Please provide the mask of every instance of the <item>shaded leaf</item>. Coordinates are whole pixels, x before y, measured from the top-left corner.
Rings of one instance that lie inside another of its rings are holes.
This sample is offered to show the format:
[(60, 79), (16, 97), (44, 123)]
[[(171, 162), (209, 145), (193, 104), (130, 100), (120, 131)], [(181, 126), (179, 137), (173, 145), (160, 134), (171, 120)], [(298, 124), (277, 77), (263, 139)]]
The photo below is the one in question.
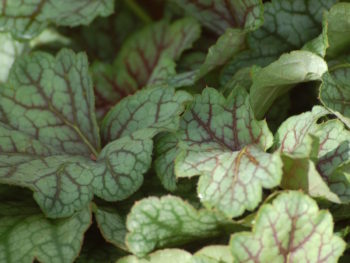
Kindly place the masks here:
[(328, 31), (329, 47), (327, 51), (327, 56), (334, 57), (343, 53), (349, 51), (350, 39), (349, 35), (350, 33), (350, 21), (349, 17), (350, 9), (350, 3), (337, 3), (331, 8), (326, 17), (327, 22), (328, 26)]
[(0, 11), (2, 14), (0, 18), (0, 30), (10, 32), (17, 37), (22, 38), (31, 38), (39, 33), (51, 23), (58, 25), (68, 26), (87, 25), (98, 15), (105, 16), (112, 14), (114, 7), (114, 0), (108, 0), (97, 1), (89, 0), (77, 0), (73, 2), (68, 0), (63, 0), (59, 2), (51, 0), (33, 0), (24, 2), (21, 0), (12, 0), (10, 1), (3, 1), (0, 5)]
[(295, 51), (288, 54), (284, 54), (276, 61), (261, 69), (254, 69), (253, 74), (253, 83), (250, 90), (250, 102), (256, 117), (259, 119), (263, 118), (275, 99), (284, 94), (294, 86), (299, 83), (322, 79), (322, 75), (326, 72), (328, 68), (326, 62), (318, 56), (308, 51)]
[(259, 210), (252, 232), (241, 233), (233, 234), (230, 242), (231, 251), (237, 261), (256, 262), (267, 262), (271, 261), (278, 262), (302, 262), (306, 261), (315, 262), (336, 262), (345, 249), (345, 242), (341, 239), (333, 234), (333, 222), (331, 214), (327, 211), (323, 210), (319, 211), (316, 202), (307, 196), (297, 192), (288, 192), (280, 195), (274, 200), (272, 204), (264, 204)]
[(300, 49), (305, 43), (317, 37), (322, 32), (322, 20), (323, 12), (331, 7), (337, 1), (333, 0), (312, 1), (308, 0), (273, 0), (264, 4), (264, 24), (257, 30), (249, 34), (247, 41), (250, 49), (234, 57), (234, 59), (226, 65), (221, 77), (221, 83), (225, 84), (239, 68), (255, 65), (258, 65), (263, 67), (269, 64), (275, 60), (284, 52)]
[(75, 214), (71, 218), (53, 220), (47, 219), (33, 203), (7, 202), (2, 202), (0, 212), (1, 221), (0, 226), (0, 261), (9, 263), (26, 262), (32, 262), (36, 259), (42, 262), (59, 262), (68, 263), (73, 262), (78, 255), (82, 245), (84, 233), (91, 224), (91, 212), (86, 208)]
[(125, 218), (118, 213), (115, 208), (109, 207), (104, 207), (99, 205), (94, 212), (97, 223), (101, 233), (103, 235), (104, 239), (113, 244), (119, 248), (125, 250), (127, 249), (125, 243), (125, 238), (127, 231), (125, 222)]
[(262, 22), (263, 9), (262, 4), (259, 0), (242, 0), (236, 1), (232, 0), (228, 1), (220, 0), (215, 0), (205, 1), (201, 0), (197, 1), (185, 0), (171, 0), (180, 6), (183, 10), (197, 19), (204, 25), (218, 34), (223, 34), (227, 28), (257, 28)]
[[(197, 22), (191, 19), (187, 18), (176, 21), (170, 25), (165, 20), (148, 26), (131, 36), (124, 44), (113, 64), (95, 63), (92, 67), (93, 76), (96, 84), (97, 100), (97, 108), (105, 112), (107, 108), (114, 104), (124, 97), (131, 94), (144, 87), (158, 78), (154, 73), (156, 68), (162, 60), (163, 55), (167, 55), (168, 58), (176, 60), (181, 54), (185, 50), (191, 47), (193, 42), (199, 37), (200, 28)], [(169, 63), (170, 67), (172, 67), (172, 63)]]

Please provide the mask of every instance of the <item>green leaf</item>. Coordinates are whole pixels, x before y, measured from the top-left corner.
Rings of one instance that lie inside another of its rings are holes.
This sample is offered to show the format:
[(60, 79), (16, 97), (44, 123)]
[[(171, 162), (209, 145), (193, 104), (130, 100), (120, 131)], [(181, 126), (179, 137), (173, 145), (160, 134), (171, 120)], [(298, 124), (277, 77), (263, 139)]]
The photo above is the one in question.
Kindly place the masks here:
[(262, 187), (267, 188), (272, 188), (277, 186), (281, 180), (282, 168), (282, 163), (279, 155), (265, 153), (259, 147), (253, 146), (248, 146), (239, 151), (231, 152), (227, 150), (194, 151), (188, 150), (177, 158), (176, 170), (177, 176), (186, 177), (190, 177), (196, 175), (201, 175), (198, 184), (198, 194), (202, 202), (209, 208), (214, 207), (229, 217), (236, 217), (242, 215), (246, 209), (252, 211), (257, 207), (262, 198)]
[(238, 262), (305, 262), (309, 261), (314, 262), (336, 262), (345, 249), (345, 242), (340, 238), (333, 234), (333, 222), (331, 214), (327, 211), (323, 210), (319, 211), (316, 202), (307, 196), (301, 193), (291, 191), (280, 195), (274, 200), (272, 204), (264, 204), (259, 210), (252, 232), (238, 233), (232, 235), (230, 243), (231, 251)]
[(245, 32), (241, 30), (228, 28), (223, 35), (220, 36), (215, 44), (209, 48), (207, 55), (204, 62), (201, 66), (197, 77), (198, 79), (206, 74), (215, 68), (223, 65), (242, 49), (245, 39)]
[(228, 263), (234, 263), (234, 260), (232, 255), (228, 246), (220, 245), (212, 245), (203, 248), (195, 253), (193, 256), (191, 263), (219, 263), (223, 262)]
[(128, 256), (121, 259), (116, 262), (119, 263), (161, 263), (165, 262), (170, 263), (179, 263), (177, 262), (186, 263), (190, 263), (191, 261), (192, 256), (190, 253), (183, 250), (177, 249), (163, 249), (165, 250), (160, 250), (155, 252), (144, 258), (139, 258), (135, 256)]
[(264, 4), (264, 24), (257, 30), (251, 33), (248, 37), (248, 43), (250, 50), (243, 52), (237, 56), (229, 63), (225, 67), (222, 73), (221, 82), (223, 85), (229, 80), (236, 71), (243, 67), (258, 65), (263, 67), (271, 63), (279, 57), (282, 53), (300, 49), (306, 42), (315, 38), (321, 33), (322, 27), (322, 16), (325, 10), (329, 9), (336, 1), (334, 0), (313, 1), (305, 0), (273, 0)]
[(339, 196), (340, 195), (334, 194), (340, 191), (335, 191), (333, 193), (327, 184), (320, 175), (316, 169), (315, 165), (312, 161), (307, 158), (293, 158), (289, 156), (285, 155), (282, 157), (283, 163), (283, 175), (281, 183), (281, 187), (285, 189), (296, 190), (302, 190), (306, 193), (313, 197), (318, 197), (325, 198), (335, 203), (341, 203)]
[(191, 100), (191, 96), (187, 93), (182, 91), (175, 93), (175, 90), (171, 88), (167, 88), (160, 86), (162, 87), (144, 89), (134, 95), (123, 100), (114, 107), (111, 110), (103, 120), (101, 129), (103, 141), (111, 141), (123, 137), (133, 135), (137, 132), (146, 138), (151, 138), (157, 133), (167, 130), (173, 130), (177, 128), (178, 124), (178, 117), (174, 118), (172, 117), (179, 115), (183, 110), (183, 104)]
[(266, 149), (271, 146), (272, 138), (265, 121), (256, 121), (250, 108), (247, 93), (242, 89), (234, 89), (230, 96), (226, 99), (214, 89), (206, 88), (201, 95), (197, 95), (193, 104), (185, 113), (181, 122), (182, 137), (180, 146), (183, 150), (176, 160), (175, 170), (177, 177), (189, 177), (200, 175), (198, 190), (198, 195), (207, 207), (215, 207), (228, 216), (233, 217), (241, 215), (245, 209), (253, 210), (261, 200), (262, 191), (260, 187), (271, 188), (277, 186), (281, 178), (281, 161), (278, 155), (272, 155), (264, 152), (261, 148)]
[(55, 58), (47, 54), (41, 53), (35, 53), (17, 61), (12, 69), (7, 87), (1, 89), (0, 103), (2, 114), (0, 126), (0, 168), (0, 182), (27, 187), (34, 191), (34, 197), (47, 215), (51, 217), (62, 217), (70, 215), (76, 210), (86, 206), (93, 194), (90, 184), (93, 177), (88, 165), (91, 165), (90, 156), (96, 156), (99, 149), (99, 135), (94, 113), (94, 104), (92, 86), (88, 73), (86, 56), (80, 54), (76, 55), (71, 51), (63, 50)]
[[(348, 105), (350, 101), (349, 83), (350, 77), (350, 64), (343, 64), (336, 68), (334, 71), (325, 73), (322, 78), (322, 84), (320, 88), (320, 99), (323, 105), (330, 110), (350, 128), (350, 111)], [(348, 57), (345, 62), (350, 62)]]
[(177, 148), (178, 140), (176, 133), (164, 133), (156, 137), (155, 144), (155, 153), (154, 168), (157, 175), (161, 181), (163, 186), (170, 191), (175, 191), (177, 187), (176, 182), (176, 177), (174, 172), (175, 160), (176, 157), (179, 153), (179, 149)]
[[(93, 76), (96, 84), (97, 100), (97, 107), (105, 111), (106, 105), (112, 106), (122, 98), (133, 93), (149, 84), (158, 78), (154, 72), (160, 62), (165, 62), (160, 59), (165, 55), (171, 59), (175, 60), (179, 58), (183, 51), (191, 47), (193, 42), (200, 36), (200, 28), (197, 22), (189, 18), (185, 18), (175, 22), (170, 25), (167, 21), (163, 21), (149, 25), (142, 30), (131, 36), (124, 44), (113, 64), (95, 63), (92, 67)], [(169, 67), (173, 67), (172, 63), (168, 63)], [(164, 70), (168, 70), (166, 66)]]
[(218, 235), (223, 232), (226, 225), (234, 225), (231, 221), (226, 219), (221, 215), (217, 213), (205, 210), (198, 211), (178, 197), (170, 196), (165, 196), (161, 198), (151, 197), (142, 200), (134, 205), (127, 219), (127, 228), (129, 232), (126, 237), (127, 246), (131, 252), (139, 256), (143, 256), (150, 252), (156, 248), (179, 245), (203, 238), (213, 237)]
[(350, 30), (350, 21), (349, 17), (350, 9), (350, 3), (337, 3), (331, 8), (326, 17), (327, 22), (328, 26), (328, 31), (329, 47), (327, 51), (327, 56), (334, 57), (343, 53), (349, 51), (350, 37), (349, 38)]
[(126, 250), (125, 238), (127, 231), (125, 222), (125, 218), (118, 213), (115, 208), (103, 206), (98, 205), (94, 212), (97, 223), (101, 233), (103, 235), (104, 239), (121, 249)]
[[(280, 152), (294, 159), (294, 164), (289, 164), (288, 158), (283, 158), (287, 163), (284, 164), (285, 169), (289, 170), (288, 166), (293, 172), (289, 175), (296, 179), (301, 187), (307, 181), (311, 184), (318, 187), (309, 193), (312, 195), (322, 196), (334, 202), (349, 202), (349, 197), (347, 190), (348, 180), (345, 171), (342, 173), (340, 167), (346, 163), (350, 155), (350, 146), (348, 140), (350, 133), (339, 120), (331, 120), (318, 124), (317, 121), (329, 113), (323, 107), (315, 106), (312, 111), (291, 117), (282, 124), (276, 135), (276, 147), (279, 147)], [(315, 137), (319, 142), (319, 146), (316, 150), (310, 145), (311, 136)], [(315, 163), (317, 171), (311, 165), (305, 158), (311, 158)], [(296, 185), (290, 180), (287, 184), (288, 186)], [(318, 172), (321, 177), (323, 182), (319, 179)], [(292, 170), (299, 168), (298, 172)], [(284, 176), (288, 176), (288, 172)]]
[(1, 202), (0, 209), (1, 224), (0, 225), (0, 261), (9, 263), (32, 262), (36, 259), (41, 262), (57, 262), (68, 263), (73, 262), (78, 255), (82, 245), (84, 233), (91, 224), (91, 215), (90, 211), (87, 207), (69, 218), (52, 220), (46, 218), (37, 207), (30, 202)]
[(15, 60), (18, 56), (20, 56), (24, 49), (25, 45), (22, 43), (16, 40), (8, 33), (0, 33), (0, 83), (4, 83), (7, 79), (11, 68)]
[(114, 6), (114, 0), (108, 0), (97, 1), (91, 0), (78, 0), (73, 2), (68, 0), (63, 0), (59, 2), (52, 0), (32, 0), (24, 2), (21, 0), (13, 0), (9, 1), (3, 1), (0, 5), (0, 13), (2, 14), (0, 18), (0, 31), (8, 31), (18, 38), (22, 38), (29, 39), (37, 35), (46, 27), (50, 24), (68, 26), (87, 25), (97, 16), (108, 16), (113, 12)]
[(258, 70), (256, 68), (253, 72), (253, 83), (251, 88), (250, 99), (253, 110), (257, 119), (263, 118), (275, 99), (284, 94), (294, 86), (299, 83), (322, 79), (321, 78), (322, 76), (328, 69), (326, 62), (318, 56), (308, 51), (295, 51), (288, 54), (284, 54), (276, 61), (266, 67)]
[(201, 0), (197, 1), (181, 0), (171, 0), (180, 6), (185, 12), (194, 17), (205, 26), (218, 34), (223, 34), (227, 28), (257, 28), (262, 23), (263, 7), (261, 1), (257, 0), (241, 0), (237, 1), (233, 0), (228, 1), (220, 0), (213, 0), (207, 1)]

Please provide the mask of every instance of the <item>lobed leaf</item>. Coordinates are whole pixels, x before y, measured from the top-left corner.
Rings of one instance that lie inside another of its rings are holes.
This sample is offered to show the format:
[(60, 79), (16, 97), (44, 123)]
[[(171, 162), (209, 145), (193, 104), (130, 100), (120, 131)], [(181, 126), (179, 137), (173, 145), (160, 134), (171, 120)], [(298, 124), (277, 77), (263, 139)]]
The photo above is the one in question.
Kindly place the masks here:
[(224, 231), (225, 225), (233, 225), (233, 223), (226, 219), (221, 215), (217, 213), (204, 210), (198, 211), (178, 197), (170, 196), (165, 196), (161, 198), (151, 197), (142, 200), (134, 205), (130, 213), (127, 218), (127, 228), (129, 232), (126, 237), (126, 242), (128, 247), (131, 252), (139, 256), (143, 256), (155, 249), (170, 246), (185, 244), (198, 239), (217, 236)]
[(291, 192), (281, 194), (274, 200), (272, 204), (266, 204), (261, 207), (256, 218), (256, 222), (251, 233), (249, 232), (233, 234), (230, 243), (231, 251), (238, 262), (267, 262), (271, 261), (278, 262), (336, 262), (345, 249), (345, 242), (340, 238), (333, 234), (333, 222), (331, 214), (327, 211), (323, 210), (319, 211), (316, 202), (307, 196), (299, 192)]
[(0, 30), (10, 32), (15, 36), (19, 38), (29, 39), (39, 34), (47, 26), (52, 23), (59, 25), (68, 26), (87, 25), (97, 16), (108, 16), (113, 12), (114, 6), (114, 0), (103, 0), (99, 1), (89, 0), (77, 0), (73, 2), (68, 0), (32, 0), (23, 2), (22, 0), (12, 0), (10, 1), (3, 1), (0, 5)]
[(201, 0), (197, 1), (183, 0), (171, 0), (175, 3), (180, 6), (183, 10), (197, 19), (204, 25), (218, 34), (223, 34), (227, 28), (250, 28), (248, 27), (254, 28), (258, 27), (262, 22), (263, 7), (261, 1), (257, 0), (242, 0), (236, 1), (232, 0), (228, 1), (220, 0), (215, 0), (205, 1)]
[(88, 208), (83, 209), (69, 218), (52, 220), (46, 218), (37, 207), (30, 202), (1, 202), (0, 217), (1, 217), (0, 230), (0, 261), (9, 263), (32, 262), (36, 259), (42, 262), (54, 263), (57, 262), (68, 263), (73, 262), (78, 255), (83, 241), (84, 233), (91, 224), (91, 214)]

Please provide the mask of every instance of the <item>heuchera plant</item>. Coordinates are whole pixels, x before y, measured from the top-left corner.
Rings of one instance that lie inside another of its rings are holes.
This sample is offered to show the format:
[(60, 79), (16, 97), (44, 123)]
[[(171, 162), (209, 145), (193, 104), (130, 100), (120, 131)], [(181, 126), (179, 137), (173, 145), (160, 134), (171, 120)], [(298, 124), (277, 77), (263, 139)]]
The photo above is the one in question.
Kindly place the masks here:
[(161, 263), (312, 262), (317, 263), (350, 262), (350, 151), (350, 2), (331, 0), (165, 0), (6, 0), (0, 2), (0, 263), (69, 263), (74, 262)]

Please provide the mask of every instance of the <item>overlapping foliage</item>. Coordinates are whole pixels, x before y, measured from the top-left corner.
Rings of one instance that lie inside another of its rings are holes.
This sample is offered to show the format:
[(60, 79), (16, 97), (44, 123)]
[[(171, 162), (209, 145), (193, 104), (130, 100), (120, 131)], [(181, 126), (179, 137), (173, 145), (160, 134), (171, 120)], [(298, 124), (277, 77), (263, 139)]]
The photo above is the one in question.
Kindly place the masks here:
[(350, 2), (331, 0), (314, 1), (310, 0), (172, 0), (162, 1), (110, 0), (25, 0), (4, 0), (0, 5), (0, 262), (64, 262), (154, 262), (214, 263), (253, 262), (349, 262), (350, 196)]

